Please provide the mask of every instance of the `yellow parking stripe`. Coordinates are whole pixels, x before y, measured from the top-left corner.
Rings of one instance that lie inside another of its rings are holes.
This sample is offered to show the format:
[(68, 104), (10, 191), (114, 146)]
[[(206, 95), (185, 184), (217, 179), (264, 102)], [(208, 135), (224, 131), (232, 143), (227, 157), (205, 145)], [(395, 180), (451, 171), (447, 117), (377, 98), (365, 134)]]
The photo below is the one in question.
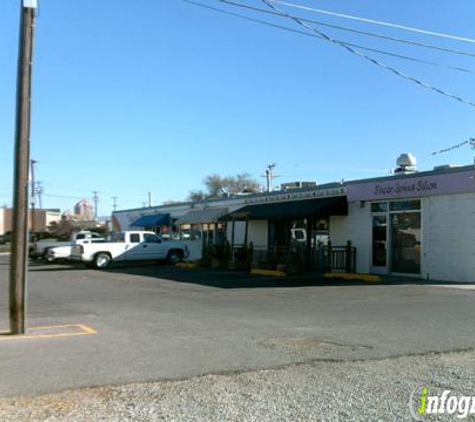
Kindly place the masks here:
[(326, 278), (336, 278), (340, 279), (351, 280), (371, 282), (381, 282), (381, 278), (379, 276), (375, 275), (366, 274), (348, 273), (335, 272), (333, 273), (325, 273), (324, 276)]
[[(69, 325), (45, 326), (36, 327), (32, 327), (27, 330), (32, 334), (12, 335), (7, 332), (0, 332), (0, 341), (20, 340), (27, 339), (36, 339), (41, 338), (43, 339), (60, 338), (90, 335), (97, 334), (97, 331), (90, 327), (86, 325), (82, 324), (74, 324)], [(42, 331), (59, 330), (63, 330), (64, 328), (66, 332), (44, 334), (38, 333)], [(71, 331), (75, 328), (81, 331)]]
[(252, 275), (260, 275), (278, 277), (286, 277), (286, 273), (282, 271), (273, 270), (257, 269), (252, 269), (250, 273)]

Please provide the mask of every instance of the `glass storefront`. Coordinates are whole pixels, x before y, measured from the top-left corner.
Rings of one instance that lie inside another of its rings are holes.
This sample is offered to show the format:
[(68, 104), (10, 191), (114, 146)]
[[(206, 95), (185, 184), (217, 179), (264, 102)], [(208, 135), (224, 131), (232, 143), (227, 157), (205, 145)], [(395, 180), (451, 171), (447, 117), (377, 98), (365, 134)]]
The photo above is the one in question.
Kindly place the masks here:
[(410, 200), (408, 201), (401, 201), (379, 202), (371, 204), (372, 218), (372, 265), (374, 269), (393, 273), (412, 274), (420, 274), (421, 270), (421, 207), (420, 200)]
[(372, 234), (372, 265), (376, 267), (387, 267), (387, 215), (377, 215), (372, 218), (373, 225)]
[(420, 273), (421, 237), (421, 217), (419, 212), (401, 213), (391, 215), (391, 236), (392, 240), (391, 267), (391, 272), (414, 274)]

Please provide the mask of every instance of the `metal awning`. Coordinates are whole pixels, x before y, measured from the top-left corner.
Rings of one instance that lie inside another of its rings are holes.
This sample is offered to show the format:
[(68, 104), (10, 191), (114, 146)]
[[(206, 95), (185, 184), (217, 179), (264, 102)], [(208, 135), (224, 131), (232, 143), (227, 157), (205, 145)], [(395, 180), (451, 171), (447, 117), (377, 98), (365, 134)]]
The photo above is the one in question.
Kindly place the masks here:
[(136, 227), (149, 227), (162, 226), (166, 226), (170, 225), (170, 214), (160, 214), (146, 215), (141, 217), (132, 223), (131, 226)]
[(217, 209), (194, 210), (191, 211), (181, 217), (178, 218), (175, 222), (176, 225), (194, 224), (205, 224), (214, 223), (218, 221), (222, 216), (226, 214), (228, 208), (215, 208)]
[(230, 220), (234, 219), (237, 220), (251, 219), (249, 220), (270, 219), (292, 219), (314, 217), (323, 217), (333, 215), (347, 215), (348, 211), (348, 205), (346, 196), (322, 198), (307, 200), (303, 200), (284, 202), (266, 203), (254, 205), (248, 205), (241, 208), (226, 215), (221, 219)]

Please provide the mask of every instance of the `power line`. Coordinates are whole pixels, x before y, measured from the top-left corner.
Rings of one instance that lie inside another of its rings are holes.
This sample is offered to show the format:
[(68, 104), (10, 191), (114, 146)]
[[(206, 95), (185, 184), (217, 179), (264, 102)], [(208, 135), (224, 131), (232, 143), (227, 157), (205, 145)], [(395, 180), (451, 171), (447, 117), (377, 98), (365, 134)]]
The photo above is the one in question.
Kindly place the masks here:
[[(449, 48), (407, 39), (404, 38), (394, 37), (388, 35), (360, 30), (343, 26), (331, 24), (316, 20), (306, 18), (298, 16), (298, 18), (305, 22), (312, 23), (317, 25), (331, 28), (344, 31), (391, 41), (408, 44), (414, 46), (450, 53), (471, 57), (475, 57), (475, 53)], [(280, 14), (272, 11), (228, 0), (222, 0), (222, 2), (260, 12), (273, 15), (281, 16)], [(199, 5), (201, 4), (190, 1), (187, 2)]]
[(278, 0), (267, 0), (270, 2), (277, 3), (286, 6), (322, 14), (339, 17), (346, 19), (354, 20), (389, 27), (406, 30), (407, 31), (445, 38), (470, 43), (475, 43), (475, 39), (438, 32), (430, 31), (398, 24), (370, 19), (347, 14), (338, 13), (296, 4)]
[[(252, 18), (248, 16), (232, 12), (190, 0), (182, 0), (187, 3), (215, 11), (249, 21), (287, 31), (293, 33), (323, 40), (326, 40), (317, 34), (313, 34), (284, 26), (272, 23), (264, 20)], [(383, 50), (366, 47), (357, 44), (340, 41), (345, 45), (376, 53), (414, 62), (445, 68), (466, 73), (475, 74), (475, 71), (470, 69), (452, 66), (436, 62), (424, 60)], [(248, 8), (265, 13), (282, 16), (278, 13), (226, 0), (222, 2), (228, 3), (234, 6)]]
[(43, 194), (43, 196), (48, 197), (57, 198), (72, 199), (79, 200), (84, 198), (82, 197), (78, 197), (62, 195), (47, 194)]
[(455, 144), (447, 148), (437, 151), (431, 152), (433, 153), (429, 154), (433, 156), (443, 154), (462, 147), (463, 146), (470, 144), (473, 147), (475, 144), (475, 138), (471, 138), (467, 140), (457, 144)]
[(391, 66), (385, 64), (363, 53), (352, 47), (346, 45), (340, 41), (335, 39), (303, 22), (300, 19), (288, 14), (270, 3), (269, 0), (261, 0), (264, 4), (300, 25), (322, 36), (324, 39), (345, 49), (353, 54), (358, 56), (372, 63), (377, 66), (387, 70), (392, 73), (402, 78), (413, 82), (425, 88), (447, 97), (451, 98), (457, 101), (475, 108), (475, 103), (458, 96), (445, 91), (432, 85), (426, 83), (410, 75), (404, 73)]

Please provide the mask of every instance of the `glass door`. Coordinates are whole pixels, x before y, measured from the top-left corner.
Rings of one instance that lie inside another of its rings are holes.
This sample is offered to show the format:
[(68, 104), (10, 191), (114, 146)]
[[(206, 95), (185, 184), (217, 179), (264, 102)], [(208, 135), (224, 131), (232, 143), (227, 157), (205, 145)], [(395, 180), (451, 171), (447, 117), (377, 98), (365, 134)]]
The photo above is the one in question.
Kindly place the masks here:
[(372, 218), (372, 272), (379, 273), (388, 273), (387, 264), (387, 251), (388, 245), (387, 240), (388, 232), (387, 234), (388, 219), (387, 215), (374, 215)]
[(421, 214), (417, 212), (412, 213), (396, 213), (391, 215), (391, 271), (396, 273), (413, 274), (420, 274), (421, 268)]

